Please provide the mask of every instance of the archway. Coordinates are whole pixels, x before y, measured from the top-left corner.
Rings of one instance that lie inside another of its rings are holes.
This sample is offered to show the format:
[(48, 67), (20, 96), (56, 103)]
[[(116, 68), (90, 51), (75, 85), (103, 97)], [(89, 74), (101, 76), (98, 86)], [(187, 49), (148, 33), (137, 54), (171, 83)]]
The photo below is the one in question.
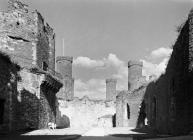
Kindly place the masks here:
[(128, 103), (127, 104), (127, 119), (130, 119), (130, 107)]
[(116, 127), (116, 113), (115, 113), (112, 118), (112, 121), (113, 127)]

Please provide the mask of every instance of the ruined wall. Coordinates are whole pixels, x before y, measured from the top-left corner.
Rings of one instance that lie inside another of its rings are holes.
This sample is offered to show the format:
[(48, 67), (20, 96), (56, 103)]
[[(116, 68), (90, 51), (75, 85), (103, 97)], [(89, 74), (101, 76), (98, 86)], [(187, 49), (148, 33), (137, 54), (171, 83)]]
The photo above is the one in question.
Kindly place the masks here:
[(6, 69), (1, 69), (0, 74), (1, 79), (5, 79), (0, 83), (1, 88), (0, 95), (0, 100), (4, 100), (4, 104), (0, 108), (3, 109), (3, 114), (1, 111), (0, 117), (2, 118), (2, 122), (0, 125), (0, 129), (8, 130), (12, 131), (16, 130), (31, 129), (47, 128), (48, 122), (55, 122), (56, 114), (56, 106), (55, 102), (56, 98), (55, 94), (59, 88), (53, 84), (54, 80), (50, 81), (46, 78), (47, 76), (46, 74), (40, 73), (39, 74), (31, 72), (29, 69), (21, 68), (10, 61), (8, 57), (1, 54), (0, 57), (0, 65)]
[(123, 91), (119, 92), (116, 98), (116, 127), (127, 127), (128, 125), (127, 109), (127, 96), (128, 92), (126, 91)]
[(62, 74), (63, 80), (63, 87), (59, 92), (57, 95), (58, 98), (66, 100), (73, 100), (74, 96), (74, 79), (72, 77), (72, 66), (73, 58), (68, 56), (58, 56), (56, 59), (57, 67), (57, 71)]
[(5, 12), (0, 12), (0, 64), (2, 67), (0, 73), (1, 80), (0, 85), (0, 100), (2, 101), (0, 105), (0, 129), (8, 130), (29, 129), (46, 128), (49, 121), (55, 122), (56, 114), (56, 106), (55, 102), (56, 98), (55, 95), (58, 91), (61, 88), (62, 84), (59, 79), (54, 76), (55, 72), (54, 71), (48, 71), (45, 69), (42, 70), (43, 66), (42, 63), (45, 62), (51, 69), (55, 67), (55, 55), (54, 36), (53, 29), (50, 28), (48, 24), (45, 27), (44, 21), (41, 15), (36, 11), (29, 11), (28, 6), (16, 0), (10, 0), (8, 5), (9, 9)]
[(109, 101), (116, 101), (116, 88), (117, 80), (115, 79), (109, 78), (111, 79), (106, 79), (106, 100)]
[(89, 128), (95, 126), (101, 126), (108, 127), (112, 127), (112, 122), (108, 122), (113, 120), (111, 119), (103, 119), (101, 118), (105, 118), (106, 115), (111, 116), (113, 116), (115, 113), (115, 105), (113, 101), (109, 102), (100, 100), (91, 100), (87, 97), (83, 97), (82, 99), (77, 99), (76, 97), (73, 101), (69, 101), (59, 100), (59, 110), (61, 111), (61, 115), (64, 115), (69, 118), (70, 123), (70, 127), (81, 128)]
[(36, 11), (29, 11), (28, 6), (16, 0), (10, 0), (9, 3), (8, 7), (9, 7), (8, 11), (4, 12), (0, 12), (0, 41), (1, 51), (2, 51), (10, 55), (12, 59), (13, 60), (17, 63), (22, 66), (29, 67), (31, 67), (31, 65), (35, 65), (39, 67), (39, 68), (43, 68), (42, 67), (43, 62), (45, 62), (51, 70), (53, 72), (55, 68), (55, 36), (53, 32), (53, 30), (48, 24), (44, 25), (44, 20), (40, 13)]
[(145, 118), (140, 118), (140, 111), (141, 105), (143, 101), (146, 89), (147, 84), (143, 84), (142, 86), (137, 89), (131, 92), (129, 91), (120, 91), (117, 96), (116, 99), (116, 127), (131, 127), (135, 128), (139, 127), (140, 123), (143, 123), (143, 119)]
[(191, 124), (192, 120), (191, 116), (192, 110), (192, 85), (191, 83), (193, 79), (191, 75), (192, 75), (192, 68), (191, 70), (192, 62), (192, 52), (191, 46), (192, 40), (191, 36), (192, 20), (192, 16), (189, 16), (188, 20), (184, 24), (182, 27), (176, 42), (173, 47), (173, 51), (168, 63), (165, 73), (160, 76), (156, 81), (152, 81), (148, 86), (145, 95), (145, 100), (147, 116), (149, 121), (149, 125), (153, 128), (159, 133), (180, 134), (184, 134), (189, 132), (191, 128)]

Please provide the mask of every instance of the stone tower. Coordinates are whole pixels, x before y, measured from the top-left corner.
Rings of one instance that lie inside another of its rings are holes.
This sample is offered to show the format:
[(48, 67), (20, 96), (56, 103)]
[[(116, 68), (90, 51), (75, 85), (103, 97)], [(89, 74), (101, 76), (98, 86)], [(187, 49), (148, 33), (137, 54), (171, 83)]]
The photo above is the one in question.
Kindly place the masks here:
[(116, 88), (117, 80), (112, 78), (108, 79), (106, 79), (106, 100), (109, 101), (113, 101), (111, 100), (115, 101), (116, 99)]
[(142, 71), (143, 63), (139, 61), (132, 61), (134, 60), (128, 62), (128, 90), (132, 90), (137, 89), (142, 81), (140, 80), (144, 79), (142, 77)]
[(72, 69), (73, 57), (67, 56), (58, 56), (56, 59), (57, 67), (57, 71), (62, 75), (63, 79), (63, 87), (62, 89), (57, 95), (58, 98), (66, 100), (73, 100), (74, 96), (74, 79), (72, 77)]

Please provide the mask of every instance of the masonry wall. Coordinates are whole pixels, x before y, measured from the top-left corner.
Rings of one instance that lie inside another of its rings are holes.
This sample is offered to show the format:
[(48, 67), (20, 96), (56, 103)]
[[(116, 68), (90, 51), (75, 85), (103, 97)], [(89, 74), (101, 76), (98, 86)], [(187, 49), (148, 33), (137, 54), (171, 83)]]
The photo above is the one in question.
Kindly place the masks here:
[[(27, 129), (31, 129), (46, 128), (49, 121), (55, 122), (56, 114), (56, 105), (55, 103), (56, 99), (55, 95), (62, 86), (62, 84), (59, 78), (55, 77), (55, 70), (54, 72), (55, 64), (55, 36), (52, 28), (50, 28), (48, 24), (44, 25), (44, 21), (41, 15), (36, 11), (29, 11), (27, 5), (24, 4), (16, 0), (10, 0), (8, 7), (9, 7), (8, 11), (0, 13), (0, 32), (0, 63), (1, 67), (0, 74), (1, 79), (0, 86), (0, 100), (4, 102), (4, 103), (0, 105), (0, 129), (12, 131), (16, 130)], [(46, 69), (43, 69), (43, 62), (47, 63)]]
[(113, 101), (109, 102), (108, 102), (101, 100), (91, 100), (87, 97), (83, 97), (82, 99), (75, 98), (74, 100), (70, 101), (59, 100), (59, 110), (61, 111), (61, 115), (63, 115), (67, 118), (69, 119), (65, 119), (70, 121), (68, 122), (67, 120), (66, 123), (70, 123), (70, 127), (75, 128), (87, 128), (94, 127), (98, 126), (111, 127), (113, 126), (112, 117), (110, 118), (102, 119), (100, 118), (105, 118), (105, 116), (113, 116), (115, 113), (115, 105)]
[(117, 80), (115, 79), (109, 78), (111, 79), (106, 79), (106, 100), (109, 101), (116, 101), (116, 96), (117, 92), (116, 94), (116, 88)]
[(182, 134), (190, 132), (191, 127), (191, 123), (192, 121), (191, 116), (192, 108), (191, 104), (192, 100), (192, 93), (191, 91), (192, 87), (191, 83), (192, 79), (191, 75), (192, 71), (190, 67), (192, 63), (192, 57), (190, 39), (191, 33), (189, 29), (192, 27), (192, 23), (190, 23), (190, 16), (189, 18), (182, 27), (176, 42), (173, 47), (173, 51), (168, 63), (165, 73), (160, 76), (157, 80), (150, 83), (147, 88), (145, 95), (145, 99), (147, 111), (147, 114), (150, 126), (160, 133), (178, 134)]
[(143, 115), (140, 111), (141, 107), (144, 97), (146, 90), (147, 83), (142, 85), (139, 88), (131, 92), (129, 91), (122, 91), (118, 93), (116, 100), (116, 127), (130, 127), (137, 128), (145, 126), (143, 125), (145, 117), (141, 115)]
[(27, 67), (31, 67), (31, 65), (35, 65), (39, 67), (39, 68), (43, 68), (43, 63), (44, 61), (52, 74), (54, 74), (55, 66), (55, 35), (52, 28), (47, 24), (45, 26), (44, 20), (40, 13), (36, 11), (29, 11), (27, 5), (15, 0), (10, 0), (9, 3), (8, 7), (9, 7), (8, 11), (2, 12), (0, 12), (0, 32), (1, 30), (0, 41), (1, 51), (2, 51), (10, 55), (12, 59), (13, 60), (20, 65)]

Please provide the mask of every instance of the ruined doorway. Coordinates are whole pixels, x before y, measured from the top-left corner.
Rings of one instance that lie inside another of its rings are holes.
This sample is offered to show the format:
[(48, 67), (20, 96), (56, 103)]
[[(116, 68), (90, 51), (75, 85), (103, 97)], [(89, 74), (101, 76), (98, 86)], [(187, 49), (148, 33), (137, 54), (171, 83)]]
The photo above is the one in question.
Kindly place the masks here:
[(4, 108), (5, 100), (4, 99), (0, 99), (0, 125), (3, 124), (4, 112)]
[(146, 109), (146, 105), (144, 101), (143, 101), (140, 106), (140, 109), (138, 119), (137, 126), (138, 128), (142, 128), (146, 126), (147, 124), (147, 118)]
[(116, 115), (115, 113), (112, 117), (112, 121), (113, 127), (116, 127)]
[(127, 119), (130, 119), (130, 107), (128, 103), (127, 104)]

